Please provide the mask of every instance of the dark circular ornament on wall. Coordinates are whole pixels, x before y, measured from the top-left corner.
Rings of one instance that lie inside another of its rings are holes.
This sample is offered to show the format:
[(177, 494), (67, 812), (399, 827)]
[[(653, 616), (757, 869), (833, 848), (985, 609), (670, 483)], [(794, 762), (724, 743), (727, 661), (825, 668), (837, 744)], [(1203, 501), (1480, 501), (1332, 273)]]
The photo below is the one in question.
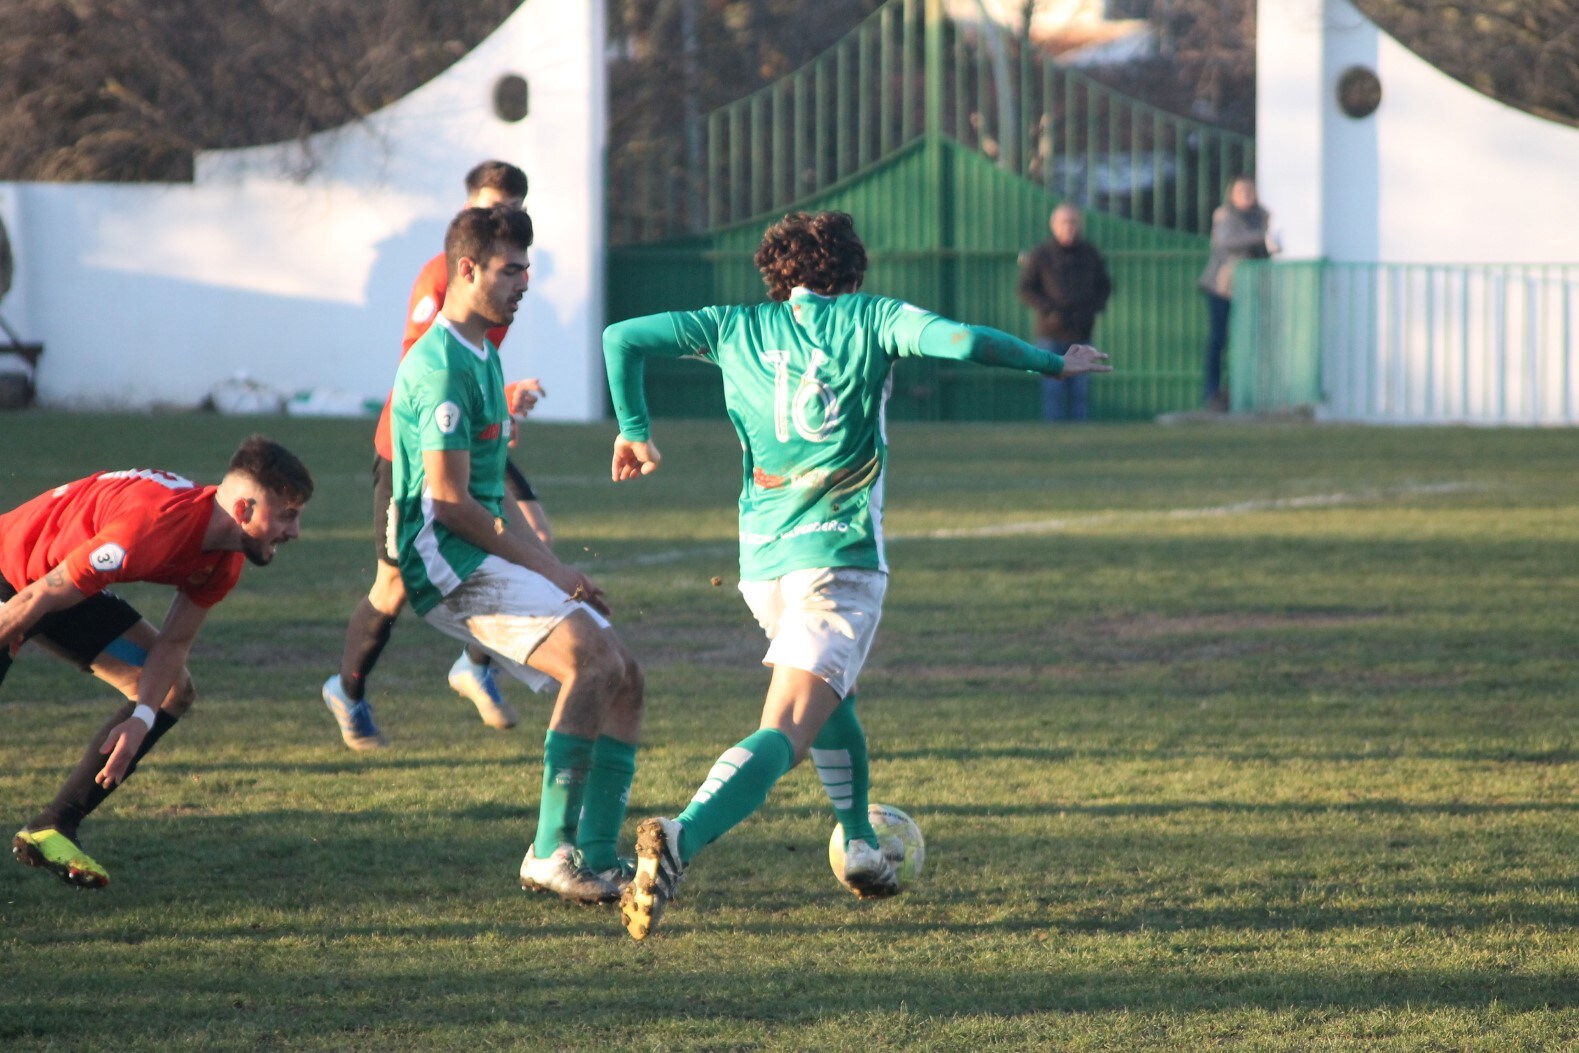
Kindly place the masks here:
[(493, 111), (498, 118), (509, 123), (518, 122), (526, 117), (529, 111), (529, 88), (525, 78), (516, 74), (507, 74), (499, 78), (495, 83), (493, 90)]
[(1379, 108), (1382, 96), (1381, 84), (1375, 72), (1365, 67), (1353, 66), (1344, 71), (1338, 79), (1336, 91), (1337, 101), (1342, 112), (1350, 118), (1360, 119), (1370, 116)]

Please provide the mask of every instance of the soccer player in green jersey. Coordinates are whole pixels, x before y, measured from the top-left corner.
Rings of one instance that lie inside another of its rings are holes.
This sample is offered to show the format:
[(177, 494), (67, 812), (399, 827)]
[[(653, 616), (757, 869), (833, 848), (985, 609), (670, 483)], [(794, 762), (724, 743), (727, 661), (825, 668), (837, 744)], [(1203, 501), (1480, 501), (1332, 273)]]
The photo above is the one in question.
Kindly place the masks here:
[(584, 903), (613, 903), (628, 875), (614, 852), (634, 774), (643, 698), (642, 671), (608, 621), (602, 591), (584, 575), (560, 562), (531, 529), (515, 501), (506, 499), (505, 468), (512, 425), (499, 355), (487, 331), (511, 323), (527, 287), (532, 220), (519, 208), (465, 209), (452, 221), (444, 241), (450, 286), (438, 318), (406, 355), (397, 371), (392, 407), (393, 507), (401, 576), (412, 608), (442, 633), (483, 647), (500, 667), (530, 685), (534, 671), (558, 682), (558, 693), (548, 725), (538, 829), (520, 870), (521, 887)]
[(1063, 357), (993, 329), (959, 324), (896, 299), (859, 293), (867, 263), (865, 250), (847, 213), (792, 213), (768, 229), (754, 259), (768, 287), (771, 303), (659, 314), (618, 323), (605, 330), (604, 351), (620, 433), (614, 444), (612, 472), (615, 481), (636, 479), (660, 468), (643, 392), (644, 357), (698, 356), (722, 370), (727, 408), (743, 447), (743, 480), (739, 503), (741, 593), (771, 641), (763, 662), (773, 670), (758, 730), (723, 753), (678, 818), (647, 818), (638, 825), (636, 874), (620, 899), (624, 925), (636, 940), (651, 933), (694, 855), (758, 809), (777, 780), (810, 753), (847, 838), (843, 882), (860, 898), (890, 896), (900, 888), (868, 819), (867, 743), (855, 709), (856, 682), (875, 635), (888, 579), (881, 520), (887, 446), (882, 413), (896, 360), (914, 356), (967, 360), (1062, 378), (1111, 370), (1106, 355), (1087, 345), (1073, 345)]

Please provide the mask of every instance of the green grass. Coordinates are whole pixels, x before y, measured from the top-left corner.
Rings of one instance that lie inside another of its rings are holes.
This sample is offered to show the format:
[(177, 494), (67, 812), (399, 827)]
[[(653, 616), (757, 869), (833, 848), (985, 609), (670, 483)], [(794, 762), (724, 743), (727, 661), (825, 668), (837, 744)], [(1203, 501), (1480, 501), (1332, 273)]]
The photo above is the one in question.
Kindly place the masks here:
[[(0, 866), (0, 1049), (249, 1050), (1566, 1050), (1579, 1044), (1579, 757), (1575, 744), (1575, 611), (1579, 609), (1579, 432), (1272, 427), (895, 426), (888, 501), (894, 581), (861, 702), (874, 753), (875, 796), (914, 814), (928, 835), (928, 871), (904, 897), (860, 905), (834, 884), (823, 853), (832, 820), (809, 770), (790, 774), (761, 812), (701, 856), (658, 936), (634, 945), (611, 912), (578, 910), (520, 892), (514, 873), (533, 829), (544, 704), (512, 689), (527, 725), (491, 733), (442, 681), (455, 647), (411, 617), (401, 622), (374, 686), (391, 750), (369, 757), (344, 751), (316, 692), (336, 664), (346, 616), (371, 578), (367, 422), (0, 414), (0, 508), (96, 468), (159, 465), (211, 480), (242, 433), (260, 426), (305, 456), (320, 481), (302, 537), (215, 610), (193, 656), (199, 706), (84, 829), (113, 885), (85, 894), (15, 865)], [(532, 425), (529, 463), (569, 557), (603, 584), (648, 675), (650, 716), (631, 815), (676, 812), (719, 752), (754, 727), (764, 681), (760, 639), (734, 589), (735, 439), (722, 421), (662, 423), (665, 470), (637, 486), (605, 483), (610, 426)], [(0, 701), (0, 798), (16, 826), (45, 801), (113, 702), (107, 688), (30, 649), (11, 672)], [(157, 620), (166, 594), (137, 586), (126, 592)]]

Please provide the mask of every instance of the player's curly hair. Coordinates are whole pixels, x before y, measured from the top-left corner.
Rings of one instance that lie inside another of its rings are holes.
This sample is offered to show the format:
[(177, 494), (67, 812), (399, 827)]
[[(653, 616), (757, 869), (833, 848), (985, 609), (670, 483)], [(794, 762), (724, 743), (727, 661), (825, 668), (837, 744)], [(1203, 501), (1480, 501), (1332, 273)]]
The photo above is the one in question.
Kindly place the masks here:
[(771, 300), (781, 302), (787, 300), (792, 289), (799, 286), (827, 296), (860, 288), (868, 262), (864, 245), (855, 230), (852, 216), (845, 212), (825, 211), (816, 213), (794, 212), (768, 228), (753, 260), (762, 274)]
[(304, 504), (313, 496), (314, 480), (309, 470), (295, 455), (278, 443), (260, 434), (255, 434), (246, 438), (230, 459), (227, 472), (246, 475), (266, 490), (279, 495), (294, 504)]
[(447, 271), (451, 279), (455, 278), (460, 258), (468, 258), (481, 263), (493, 256), (495, 244), (503, 244), (522, 249), (530, 248), (535, 233), (530, 215), (524, 211), (502, 204), (489, 208), (467, 208), (460, 211), (453, 219), (447, 231), (444, 244)]

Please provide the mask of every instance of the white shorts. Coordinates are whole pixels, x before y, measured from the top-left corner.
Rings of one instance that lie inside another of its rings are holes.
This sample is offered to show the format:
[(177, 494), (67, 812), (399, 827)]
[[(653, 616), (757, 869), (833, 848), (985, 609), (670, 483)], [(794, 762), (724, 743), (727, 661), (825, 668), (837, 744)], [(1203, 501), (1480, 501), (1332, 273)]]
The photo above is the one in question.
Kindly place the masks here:
[(588, 614), (600, 627), (607, 628), (611, 625), (597, 610), (571, 597), (544, 576), (490, 554), (479, 567), (423, 617), (433, 627), (448, 636), (483, 647), (511, 675), (537, 692), (557, 688), (557, 681), (527, 664), (530, 656), (562, 620), (579, 610)]
[(796, 570), (774, 580), (742, 581), (738, 588), (771, 642), (762, 664), (803, 669), (825, 680), (841, 698), (853, 693), (860, 672), (870, 652), (880, 619), (888, 576), (882, 571), (862, 568), (845, 567)]

